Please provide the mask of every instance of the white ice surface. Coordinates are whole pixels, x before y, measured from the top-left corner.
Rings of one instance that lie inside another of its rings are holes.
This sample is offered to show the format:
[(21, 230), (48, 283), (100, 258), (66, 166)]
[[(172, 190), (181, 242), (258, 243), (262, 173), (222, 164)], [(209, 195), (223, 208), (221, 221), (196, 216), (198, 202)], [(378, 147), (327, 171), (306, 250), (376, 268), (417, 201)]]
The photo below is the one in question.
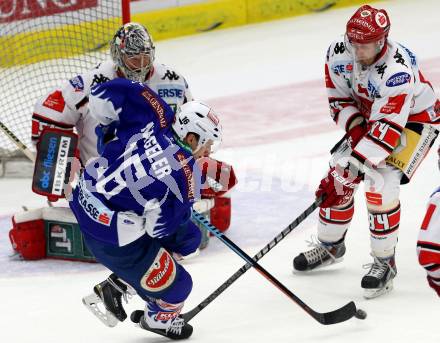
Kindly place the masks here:
[[(233, 164), (240, 182), (233, 195), (233, 222), (227, 236), (250, 254), (254, 254), (274, 237), (313, 201), (313, 190), (326, 168), (329, 149), (341, 135), (328, 116), (322, 78), (324, 56), (328, 45), (342, 30), (354, 8), (220, 31), (157, 43), (158, 59), (177, 68), (186, 75), (196, 97), (212, 101), (223, 116), (225, 131), (225, 148), (217, 156)], [(191, 342), (388, 342), (440, 342), (439, 300), (425, 283), (425, 272), (417, 263), (415, 244), (429, 194), (438, 184), (439, 175), (435, 153), (431, 153), (409, 185), (401, 188), (402, 213), (397, 258), (398, 272), (393, 293), (370, 301), (363, 300), (360, 280), (365, 271), (361, 265), (370, 262), (367, 217), (362, 192), (358, 192), (356, 213), (347, 238), (347, 251), (344, 262), (327, 269), (303, 275), (292, 275), (292, 258), (307, 246), (304, 240), (316, 232), (316, 213), (261, 259), (261, 264), (299, 297), (317, 311), (330, 311), (352, 300), (369, 313), (366, 321), (354, 320), (332, 326), (321, 326), (254, 270), (250, 270), (193, 319), (194, 331)], [(0, 181), (0, 287), (1, 293), (0, 342), (95, 342), (118, 343), (164, 342), (168, 340), (135, 328), (127, 321), (112, 329), (106, 328), (82, 306), (80, 298), (91, 291), (93, 285), (109, 273), (100, 265), (50, 261), (22, 262), (8, 260), (11, 249), (8, 241), (9, 215), (21, 209), (22, 205), (33, 207), (44, 205), (44, 200), (30, 192), (30, 180), (4, 180)], [(414, 50), (419, 55), (427, 77), (433, 81), (438, 92), (440, 83), (440, 50), (438, 46), (440, 2), (433, 0), (384, 2), (383, 6), (389, 10), (392, 22), (391, 36)], [(183, 310), (192, 309), (240, 267), (244, 262), (218, 240), (212, 238), (209, 247), (196, 259), (185, 264), (194, 279), (194, 289)], [(126, 308), (128, 313), (143, 306), (139, 299), (133, 299)]]

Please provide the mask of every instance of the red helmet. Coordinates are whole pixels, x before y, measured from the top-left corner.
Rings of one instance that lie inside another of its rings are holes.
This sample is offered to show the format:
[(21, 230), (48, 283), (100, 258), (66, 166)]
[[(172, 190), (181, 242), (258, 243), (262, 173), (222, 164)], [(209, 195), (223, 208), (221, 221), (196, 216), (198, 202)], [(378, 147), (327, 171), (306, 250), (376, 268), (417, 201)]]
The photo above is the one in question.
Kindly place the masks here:
[(364, 5), (358, 9), (348, 22), (346, 28), (346, 35), (350, 42), (362, 44), (373, 42), (377, 41), (387, 36), (390, 29), (390, 21), (387, 12), (383, 9), (377, 9), (368, 5)]

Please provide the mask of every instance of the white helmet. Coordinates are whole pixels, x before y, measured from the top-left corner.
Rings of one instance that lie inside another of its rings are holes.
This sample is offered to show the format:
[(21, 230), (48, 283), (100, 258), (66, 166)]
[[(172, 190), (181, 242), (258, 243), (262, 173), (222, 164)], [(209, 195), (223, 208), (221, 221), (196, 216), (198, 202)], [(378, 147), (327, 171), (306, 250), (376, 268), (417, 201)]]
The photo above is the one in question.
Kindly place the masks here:
[(179, 138), (180, 140), (184, 140), (188, 133), (193, 133), (199, 136), (199, 140), (197, 150), (204, 145), (211, 139), (213, 143), (212, 150), (215, 151), (222, 141), (222, 129), (217, 116), (209, 106), (199, 101), (191, 101), (184, 104), (178, 108), (172, 128)]

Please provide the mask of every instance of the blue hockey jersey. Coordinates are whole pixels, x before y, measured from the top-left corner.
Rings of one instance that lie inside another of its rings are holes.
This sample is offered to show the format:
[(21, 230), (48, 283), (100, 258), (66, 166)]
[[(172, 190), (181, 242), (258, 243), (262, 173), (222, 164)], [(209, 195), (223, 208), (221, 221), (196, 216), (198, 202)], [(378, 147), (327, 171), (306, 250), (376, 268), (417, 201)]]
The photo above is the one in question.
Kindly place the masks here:
[(87, 165), (73, 194), (71, 206), (80, 223), (81, 229), (87, 234), (98, 240), (114, 245), (122, 246), (135, 240), (146, 233), (155, 238), (159, 238), (173, 234), (181, 223), (189, 219), (192, 203), (199, 198), (201, 180), (199, 170), (193, 159), (191, 152), (174, 137), (171, 127), (174, 116), (172, 109), (156, 94), (146, 86), (139, 83), (120, 78), (97, 86), (92, 90), (89, 104), (90, 114), (96, 117), (101, 124), (115, 126), (115, 138), (107, 143), (100, 157)]

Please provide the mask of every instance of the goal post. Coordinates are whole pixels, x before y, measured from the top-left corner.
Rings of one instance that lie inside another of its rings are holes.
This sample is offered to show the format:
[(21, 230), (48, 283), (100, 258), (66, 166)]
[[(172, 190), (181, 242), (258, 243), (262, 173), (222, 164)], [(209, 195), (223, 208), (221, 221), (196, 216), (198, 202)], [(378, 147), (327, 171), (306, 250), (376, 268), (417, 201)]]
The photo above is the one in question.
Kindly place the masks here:
[[(33, 107), (37, 99), (46, 94), (54, 87), (108, 58), (108, 44), (118, 27), (123, 23), (130, 21), (130, 0), (13, 0), (9, 1), (0, 1), (0, 120), (26, 147), (31, 148), (31, 120)], [(24, 154), (4, 132), (0, 129), (0, 161), (4, 162), (11, 159), (23, 158)]]

